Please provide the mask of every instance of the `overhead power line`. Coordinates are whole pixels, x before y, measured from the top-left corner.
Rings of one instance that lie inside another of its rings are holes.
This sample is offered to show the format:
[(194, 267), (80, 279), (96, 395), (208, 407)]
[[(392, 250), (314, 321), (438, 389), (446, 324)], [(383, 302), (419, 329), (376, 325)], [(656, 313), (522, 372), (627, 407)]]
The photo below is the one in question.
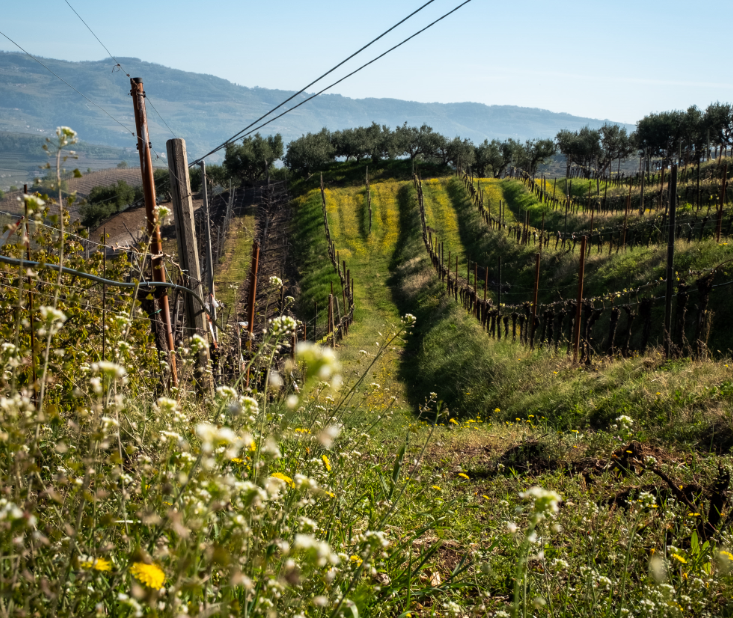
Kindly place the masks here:
[(304, 92), (310, 87), (331, 73), (356, 56), (422, 10), (435, 0), (430, 0), (404, 18), (392, 26), (377, 37), (349, 56), (316, 79), (288, 98), (261, 116), (210, 152), (201, 157), (190, 165), (194, 165), (202, 160), (233, 142), (246, 131), (275, 111)]
[(96, 103), (52, 70), (49, 67), (27, 51), (17, 43), (1, 31), (0, 33), (14, 45), (56, 77), (80, 95), (90, 103), (96, 107), (108, 116), (115, 122), (122, 127), (128, 132), (135, 137), (135, 133), (123, 124), (102, 107)]
[[(308, 102), (372, 64), (419, 35), (458, 10), (472, 0), (466, 0), (450, 11), (404, 40), (335, 82), (306, 99), (276, 116), (254, 128), (239, 137), (243, 138), (248, 136), (274, 121), (278, 119)], [(236, 138), (231, 138), (198, 160), (198, 161), (223, 148)], [(269, 114), (268, 112), (263, 118)]]
[[(123, 70), (127, 77), (131, 77), (127, 71), (106, 46), (76, 10), (67, 0), (65, 2), (105, 50), (111, 59), (113, 59), (116, 64), (116, 66)], [(166, 121), (158, 111), (150, 97), (146, 96), (147, 101), (151, 106), (160, 119), (165, 125), (174, 137), (177, 137)]]

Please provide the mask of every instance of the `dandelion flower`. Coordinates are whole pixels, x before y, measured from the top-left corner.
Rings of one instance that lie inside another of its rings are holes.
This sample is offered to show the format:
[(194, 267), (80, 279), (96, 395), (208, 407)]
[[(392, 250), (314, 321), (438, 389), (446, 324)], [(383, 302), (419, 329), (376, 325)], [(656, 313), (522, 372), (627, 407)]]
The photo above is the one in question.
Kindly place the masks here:
[(284, 482), (290, 486), (290, 487), (294, 487), (294, 483), (292, 479), (284, 474), (279, 472), (276, 472), (271, 475), (272, 478), (278, 479)]
[(130, 573), (139, 581), (145, 585), (156, 590), (161, 588), (165, 581), (165, 574), (161, 568), (154, 564), (148, 564), (139, 562), (135, 562), (130, 569)]
[(684, 564), (688, 563), (687, 562), (687, 560), (678, 554), (672, 554), (672, 556), (671, 557), (675, 559), (681, 563)]
[(442, 492), (442, 489), (438, 486), (433, 484), (432, 489), (435, 489), (437, 491)]
[(331, 465), (327, 455), (323, 454), (322, 459), (325, 468), (329, 473), (331, 470)]
[(91, 569), (99, 571), (111, 571), (112, 566), (110, 561), (102, 558), (87, 558), (80, 563), (80, 567), (87, 570)]
[(470, 480), (470, 478), (467, 474), (463, 473), (459, 473), (458, 476), (464, 478), (468, 480)]
[(448, 421), (451, 423), (455, 425), (456, 425), (460, 424), (455, 420), (457, 419), (452, 418)]

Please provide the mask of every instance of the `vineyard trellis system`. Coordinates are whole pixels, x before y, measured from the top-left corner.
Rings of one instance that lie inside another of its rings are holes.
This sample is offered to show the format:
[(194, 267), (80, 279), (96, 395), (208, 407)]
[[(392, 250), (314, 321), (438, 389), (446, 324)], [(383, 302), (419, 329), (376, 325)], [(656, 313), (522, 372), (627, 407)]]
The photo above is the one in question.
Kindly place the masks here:
[[(646, 352), (654, 339), (664, 337), (663, 321), (657, 315), (662, 308), (657, 301), (666, 300), (666, 295), (658, 296), (649, 293), (666, 284), (666, 279), (650, 282), (631, 290), (613, 291), (592, 298), (566, 299), (541, 304), (536, 302), (540, 268), (536, 270), (533, 300), (510, 304), (501, 303), (501, 294), (513, 288), (504, 281), (489, 280), (489, 267), (481, 268), (484, 276), (483, 299), (479, 292), (479, 265), (468, 262), (465, 279), (458, 274), (458, 256), (454, 266), (445, 259), (444, 245), (435, 238), (427, 221), (421, 180), (416, 174), (413, 179), (416, 191), (424, 243), (432, 264), (447, 292), (480, 322), (490, 337), (519, 343), (526, 346), (552, 349), (557, 354), (565, 346), (565, 353), (571, 355), (574, 347), (579, 350), (578, 360), (587, 364), (600, 355), (629, 357)], [(713, 289), (730, 285), (733, 281), (714, 284), (715, 275), (722, 264), (708, 271), (693, 273), (699, 277), (691, 284), (682, 281), (673, 297), (677, 300), (670, 334), (671, 356), (689, 355), (698, 358), (705, 356), (712, 323), (709, 301)], [(488, 295), (489, 288), (497, 292), (499, 301), (496, 305)], [(619, 303), (619, 298), (636, 295), (636, 302)], [(699, 295), (696, 311), (690, 305), (691, 294)], [(605, 332), (600, 332), (601, 324), (606, 324)], [(477, 191), (473, 194), (479, 200)]]
[[(590, 229), (571, 231), (546, 229), (543, 218), (540, 229), (531, 225), (528, 210), (518, 224), (507, 223), (504, 215), (506, 204), (499, 202), (499, 216), (492, 214), (490, 201), (485, 202), (481, 186), (477, 187), (469, 173), (458, 171), (465, 187), (485, 223), (493, 229), (502, 229), (520, 245), (538, 245), (540, 249), (549, 247), (554, 239), (554, 249), (560, 248), (565, 251), (567, 245), (571, 252), (575, 252), (577, 242), (584, 236), (588, 237), (587, 250), (589, 254), (594, 247), (601, 254), (607, 244), (609, 256), (613, 250), (617, 253), (623, 248), (656, 244), (664, 241), (668, 230), (668, 212), (645, 216), (634, 222), (629, 222), (630, 209), (628, 200), (623, 223), (609, 226), (594, 227), (595, 209), (591, 211)], [(724, 216), (725, 200), (721, 198), (714, 216), (706, 215), (701, 217), (696, 211), (693, 216), (677, 218), (675, 236), (688, 242), (701, 241), (707, 237), (714, 237), (719, 243), (721, 236), (730, 237), (733, 227), (733, 213), (729, 213), (726, 220)], [(554, 197), (527, 173), (512, 169), (510, 177), (519, 179), (537, 196), (540, 202), (550, 204), (553, 209), (565, 208), (565, 217), (567, 222), (567, 214), (582, 207), (567, 196), (562, 200)], [(721, 192), (727, 189), (727, 183), (722, 183)]]
[[(342, 289), (342, 300), (345, 314), (341, 315), (338, 299), (334, 294), (332, 283), (328, 301), (327, 331), (324, 340), (334, 347), (337, 340), (343, 339), (348, 333), (349, 328), (354, 320), (354, 280), (345, 260), (341, 261), (330, 233), (327, 211), (325, 190), (322, 172), (320, 182), (320, 189), (322, 213), (329, 257), (334, 269), (340, 280)], [(317, 326), (318, 312), (316, 306), (316, 312), (314, 330), (314, 341), (318, 341), (317, 334)]]

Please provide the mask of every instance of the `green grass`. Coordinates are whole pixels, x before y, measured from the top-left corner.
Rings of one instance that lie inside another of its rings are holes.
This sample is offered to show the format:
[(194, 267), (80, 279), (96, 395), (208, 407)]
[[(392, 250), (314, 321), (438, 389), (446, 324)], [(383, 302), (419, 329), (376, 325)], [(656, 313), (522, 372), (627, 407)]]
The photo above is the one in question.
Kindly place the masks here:
[(217, 297), (230, 311), (234, 311), (239, 289), (244, 285), (250, 265), (252, 244), (254, 239), (256, 216), (256, 208), (249, 208), (244, 214), (233, 217), (230, 226), (225, 243), (222, 257), (220, 263), (215, 266), (215, 278), (217, 290)]

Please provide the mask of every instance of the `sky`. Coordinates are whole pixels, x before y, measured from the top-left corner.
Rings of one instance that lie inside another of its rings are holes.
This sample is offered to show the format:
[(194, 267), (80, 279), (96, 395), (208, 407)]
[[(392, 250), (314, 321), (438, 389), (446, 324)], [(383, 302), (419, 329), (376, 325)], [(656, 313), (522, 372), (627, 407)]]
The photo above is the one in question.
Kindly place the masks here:
[[(726, 0), (690, 3), (676, 0), (552, 1), (525, 0), (521, 2), (474, 0), (405, 45), (330, 91), (354, 98), (393, 98), (424, 102), (464, 102), (531, 107), (632, 124), (648, 113), (697, 105), (702, 108), (715, 101), (733, 102), (731, 44), (724, 35), (733, 20), (733, 2)], [(185, 71), (212, 74), (243, 86), (298, 90), (428, 1), (424, 0), (371, 0), (367, 3), (342, 0), (257, 0), (127, 0), (123, 3), (100, 0), (68, 0), (115, 57), (135, 57)], [(64, 0), (4, 3), (0, 29), (34, 55), (74, 61), (103, 59), (108, 55)], [(437, 0), (323, 81), (326, 86), (459, 5), (463, 0)], [(0, 35), (0, 50), (17, 51), (16, 47)]]

